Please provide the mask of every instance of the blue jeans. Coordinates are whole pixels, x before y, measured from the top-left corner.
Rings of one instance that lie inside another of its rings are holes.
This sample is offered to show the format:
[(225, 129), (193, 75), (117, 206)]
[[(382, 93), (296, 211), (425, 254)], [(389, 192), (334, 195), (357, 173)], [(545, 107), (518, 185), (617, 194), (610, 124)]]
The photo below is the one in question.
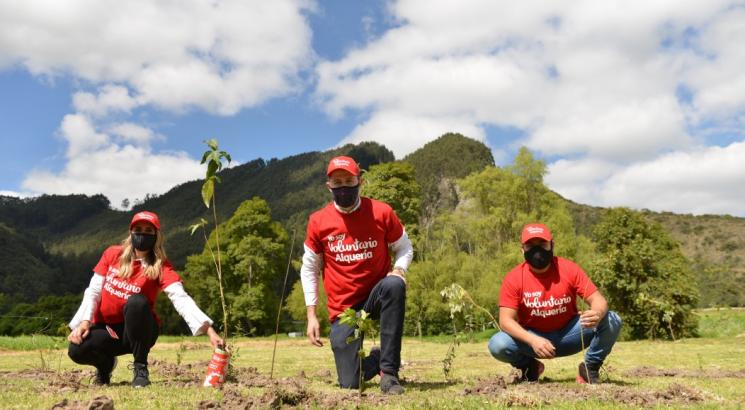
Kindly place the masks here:
[[(581, 330), (584, 338), (584, 345), (588, 348), (585, 354), (585, 363), (590, 364), (601, 364), (611, 351), (620, 333), (622, 321), (619, 315), (610, 310), (595, 328), (580, 329), (579, 315), (575, 316), (564, 328), (550, 332), (543, 332), (527, 329), (530, 332), (548, 340), (555, 346), (555, 357), (574, 355), (582, 350)], [(493, 357), (500, 361), (508, 363), (517, 368), (525, 368), (536, 355), (532, 348), (527, 344), (516, 340), (506, 332), (500, 331), (492, 336), (488, 344), (488, 348)]]

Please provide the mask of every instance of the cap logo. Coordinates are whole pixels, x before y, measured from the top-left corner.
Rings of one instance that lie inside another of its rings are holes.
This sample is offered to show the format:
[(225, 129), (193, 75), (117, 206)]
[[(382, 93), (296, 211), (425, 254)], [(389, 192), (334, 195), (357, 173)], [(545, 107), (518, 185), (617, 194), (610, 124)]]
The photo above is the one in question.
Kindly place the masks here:
[(137, 214), (136, 218), (141, 219), (154, 220), (154, 217), (151, 215), (144, 212)]
[(346, 167), (350, 165), (350, 163), (348, 160), (342, 159), (334, 159), (333, 162), (335, 166)]
[(544, 232), (543, 228), (539, 227), (528, 227), (527, 230), (529, 234), (540, 234)]

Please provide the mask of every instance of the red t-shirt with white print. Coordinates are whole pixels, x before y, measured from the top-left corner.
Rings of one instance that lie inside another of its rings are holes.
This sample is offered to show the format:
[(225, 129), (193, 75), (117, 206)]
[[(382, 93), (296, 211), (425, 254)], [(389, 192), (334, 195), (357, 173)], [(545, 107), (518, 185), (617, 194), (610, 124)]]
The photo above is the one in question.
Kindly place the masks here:
[(404, 229), (392, 208), (384, 202), (362, 197), (359, 209), (347, 214), (339, 212), (332, 203), (310, 215), (305, 243), (314, 253), (323, 255), (323, 281), (328, 300), (329, 319), (333, 322), (338, 315), (346, 309), (366, 300), (373, 287), (390, 272), (391, 264), (388, 245), (400, 239), (403, 234)]
[(549, 332), (561, 329), (577, 314), (576, 300), (577, 294), (584, 299), (598, 290), (587, 275), (575, 262), (559, 257), (554, 257), (550, 268), (542, 274), (536, 274), (531, 271), (528, 263), (524, 262), (517, 266), (504, 277), (500, 292), (499, 306), (518, 310), (518, 323), (525, 328), (545, 332)]
[(162, 266), (160, 279), (152, 280), (144, 276), (141, 262), (136, 259), (133, 263), (133, 274), (127, 279), (118, 278), (119, 266), (119, 258), (122, 252), (122, 246), (114, 245), (105, 250), (100, 260), (94, 269), (94, 273), (105, 277), (99, 306), (94, 315), (93, 322), (98, 323), (115, 324), (124, 322), (123, 308), (128, 298), (134, 294), (143, 294), (147, 299), (158, 324), (160, 325), (160, 320), (155, 313), (156, 298), (159, 292), (172, 284), (180, 281), (180, 276), (174, 271), (170, 262), (164, 261)]

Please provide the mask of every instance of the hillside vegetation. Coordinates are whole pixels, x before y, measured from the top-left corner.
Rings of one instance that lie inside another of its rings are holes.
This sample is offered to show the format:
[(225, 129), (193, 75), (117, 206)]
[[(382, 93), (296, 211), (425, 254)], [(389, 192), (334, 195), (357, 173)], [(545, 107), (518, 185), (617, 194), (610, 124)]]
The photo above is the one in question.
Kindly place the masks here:
[[(507, 270), (520, 260), (516, 245), (518, 228), (526, 221), (540, 219), (552, 224), (563, 239), (562, 253), (589, 268), (593, 253), (594, 229), (607, 213), (605, 209), (574, 203), (548, 190), (542, 183), (541, 165), (530, 161), (504, 168), (495, 167), (491, 151), (482, 143), (457, 134), (446, 134), (396, 163), (410, 166), (385, 167), (395, 160), (389, 149), (374, 143), (350, 145), (323, 152), (309, 152), (282, 159), (259, 159), (221, 171), (222, 184), (217, 186), (219, 220), (227, 221), (243, 202), (257, 196), (267, 202), (273, 220), (280, 221), (286, 233), (296, 231), (293, 268), (296, 272), (308, 215), (331, 199), (323, 184), (326, 164), (332, 156), (344, 154), (356, 158), (364, 169), (370, 170), (371, 185), (363, 193), (392, 202), (402, 216), (406, 215), (410, 225), (418, 252), (414, 272), (430, 275), (425, 281), (427, 288), (411, 289), (412, 310), (407, 315), (409, 333), (433, 334), (451, 330), (446, 306), (438, 297), (441, 289), (455, 279), (495, 310), (496, 289)], [(149, 196), (130, 211), (115, 211), (103, 195), (46, 195), (28, 200), (0, 196), (0, 314), (6, 314), (15, 308), (41, 317), (66, 316), (57, 312), (46, 312), (54, 303), (28, 307), (44, 295), (81, 294), (102, 251), (108, 244), (119, 242), (125, 235), (133, 211), (148, 209), (161, 214), (169, 256), (178, 270), (184, 272), (187, 256), (203, 253), (204, 239), (190, 235), (186, 228), (207, 214), (199, 198), (200, 180), (181, 184), (160, 196)], [(745, 306), (745, 267), (745, 219), (729, 216), (697, 216), (641, 211), (648, 224), (660, 224), (677, 243), (697, 283), (699, 306)], [(184, 330), (167, 301), (158, 303), (168, 333)], [(281, 290), (275, 273), (267, 288), (277, 296)], [(398, 198), (394, 185), (410, 195), (415, 192), (418, 198)], [(57, 329), (59, 321), (43, 328)], [(290, 244), (286, 234), (284, 249), (289, 250)], [(449, 278), (436, 272), (456, 275)], [(298, 278), (293, 273), (290, 285)]]

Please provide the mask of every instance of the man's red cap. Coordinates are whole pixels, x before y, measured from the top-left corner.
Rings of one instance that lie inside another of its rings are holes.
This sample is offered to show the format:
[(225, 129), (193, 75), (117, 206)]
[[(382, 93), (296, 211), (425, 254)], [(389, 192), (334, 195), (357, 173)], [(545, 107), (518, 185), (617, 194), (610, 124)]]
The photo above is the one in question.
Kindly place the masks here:
[(524, 244), (530, 240), (536, 238), (540, 238), (548, 241), (552, 241), (552, 235), (548, 227), (542, 224), (535, 223), (533, 224), (527, 224), (523, 229), (521, 237), (521, 243)]
[(145, 221), (151, 223), (156, 229), (160, 230), (160, 224), (159, 217), (155, 213), (147, 211), (141, 211), (134, 215), (131, 221), (130, 226), (130, 230), (138, 221)]
[(350, 157), (346, 156), (338, 156), (330, 160), (327, 170), (327, 177), (334, 171), (341, 169), (346, 171), (350, 173), (355, 176), (359, 176), (360, 170), (358, 165), (355, 160)]

